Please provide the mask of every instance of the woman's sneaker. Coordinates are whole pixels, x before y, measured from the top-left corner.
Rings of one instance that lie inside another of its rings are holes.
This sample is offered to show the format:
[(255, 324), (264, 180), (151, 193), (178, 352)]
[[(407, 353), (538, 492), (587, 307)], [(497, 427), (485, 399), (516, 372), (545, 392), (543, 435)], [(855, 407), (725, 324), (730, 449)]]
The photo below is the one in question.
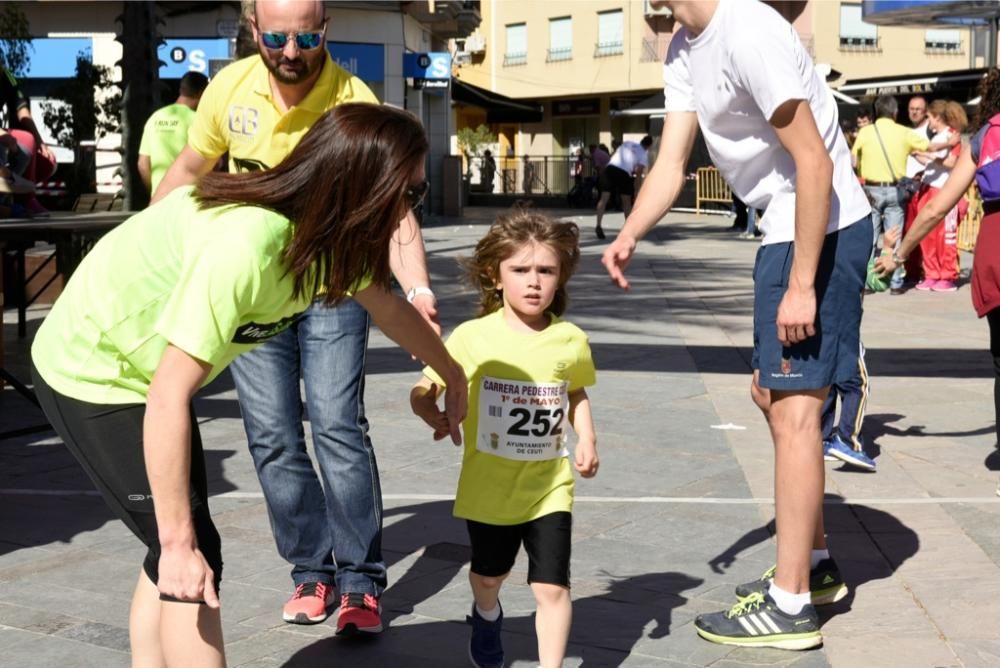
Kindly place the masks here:
[(824, 456), (831, 456), (844, 462), (849, 465), (868, 471), (876, 471), (876, 462), (862, 451), (856, 450), (842, 440), (839, 435), (835, 434), (829, 441), (824, 442)]
[(924, 279), (916, 284), (915, 289), (922, 291), (931, 291), (937, 282), (936, 280), (928, 279)]
[(300, 624), (315, 624), (325, 621), (329, 615), (328, 608), (334, 589), (332, 585), (319, 582), (309, 582), (297, 585), (293, 595), (283, 608), (283, 620), (289, 623)]
[(501, 638), (501, 630), (503, 618), (502, 607), (498, 619), (492, 622), (485, 619), (478, 614), (474, 602), (471, 613), (465, 620), (472, 628), (469, 646), (469, 657), (475, 667), (480, 668), (504, 668), (504, 653)]
[[(815, 606), (831, 604), (843, 599), (848, 593), (848, 588), (841, 575), (839, 569), (833, 559), (828, 558), (820, 561), (810, 572), (810, 587), (811, 603)], [(768, 590), (776, 572), (776, 567), (772, 566), (757, 580), (737, 586), (735, 591), (737, 598), (744, 599), (757, 594), (765, 594)]]
[(812, 605), (807, 605), (797, 614), (791, 615), (781, 611), (769, 594), (755, 593), (741, 600), (728, 611), (699, 615), (694, 622), (698, 634), (704, 639), (721, 644), (756, 647), (771, 647), (790, 650), (803, 650), (821, 646), (822, 640), (817, 613)]
[(955, 282), (950, 280), (938, 280), (931, 288), (931, 290), (937, 292), (953, 292), (957, 291), (957, 286)]

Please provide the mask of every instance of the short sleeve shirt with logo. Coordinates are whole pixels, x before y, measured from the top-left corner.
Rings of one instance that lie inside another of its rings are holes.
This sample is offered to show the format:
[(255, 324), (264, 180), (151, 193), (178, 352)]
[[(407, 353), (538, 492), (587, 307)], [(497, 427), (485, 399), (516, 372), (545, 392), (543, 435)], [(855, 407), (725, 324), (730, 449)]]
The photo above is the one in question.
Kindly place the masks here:
[(155, 193), (160, 182), (168, 169), (187, 143), (188, 131), (195, 118), (195, 111), (186, 105), (176, 103), (161, 108), (152, 114), (145, 125), (138, 154), (149, 156), (151, 165), (151, 192)]
[[(568, 395), (594, 383), (596, 374), (587, 337), (578, 327), (553, 315), (547, 329), (533, 333), (516, 332), (507, 325), (501, 310), (458, 326), (445, 343), (450, 354), (463, 368), (469, 381), (469, 412), (463, 424), (464, 454), (454, 510), (455, 516), (495, 525), (521, 524), (555, 512), (572, 511), (574, 479), (565, 445), (569, 413)], [(443, 380), (429, 367), (423, 373), (440, 386)]]
[[(136, 214), (104, 237), (82, 261), (36, 335), (31, 356), (41, 376), (59, 393), (83, 401), (101, 404), (143, 403), (153, 375), (168, 343), (212, 366), (206, 385), (237, 356), (283, 331), (311, 304), (312, 295), (293, 300), (293, 281), (280, 259), (293, 229), (289, 220), (274, 211), (251, 206), (230, 206), (199, 210), (190, 186), (178, 188), (159, 203)], [(368, 283), (361, 280), (355, 289), (361, 289)]]
[(335, 64), (327, 53), (320, 75), (310, 92), (298, 105), (282, 113), (276, 104), (271, 91), (268, 70), (258, 54), (228, 65), (212, 79), (202, 96), (196, 117), (188, 136), (189, 146), (204, 157), (213, 160), (229, 151), (229, 171), (234, 172), (273, 168), (287, 156), (323, 113), (340, 104), (351, 102), (380, 103), (362, 81)]

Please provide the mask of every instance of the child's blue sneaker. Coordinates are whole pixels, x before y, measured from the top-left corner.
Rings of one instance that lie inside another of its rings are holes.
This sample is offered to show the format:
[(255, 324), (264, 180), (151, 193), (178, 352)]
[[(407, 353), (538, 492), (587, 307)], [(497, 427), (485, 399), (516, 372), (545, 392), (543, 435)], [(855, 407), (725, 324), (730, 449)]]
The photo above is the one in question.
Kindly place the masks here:
[(500, 611), (500, 615), (496, 621), (490, 622), (480, 616), (473, 603), (471, 615), (467, 616), (466, 622), (472, 626), (472, 632), (469, 645), (469, 655), (473, 665), (479, 668), (504, 668), (504, 654), (500, 635), (503, 618), (502, 607)]
[(825, 443), (824, 451), (824, 455), (828, 454), (854, 467), (869, 471), (876, 471), (876, 464), (874, 460), (866, 455), (863, 451), (856, 450), (844, 442), (836, 433), (830, 440)]

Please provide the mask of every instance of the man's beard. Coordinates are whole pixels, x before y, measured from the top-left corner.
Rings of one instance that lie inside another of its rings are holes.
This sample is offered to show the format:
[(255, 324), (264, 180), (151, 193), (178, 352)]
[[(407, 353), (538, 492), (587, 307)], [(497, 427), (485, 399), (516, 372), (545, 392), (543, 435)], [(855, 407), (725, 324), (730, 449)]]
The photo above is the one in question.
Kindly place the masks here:
[[(301, 57), (291, 60), (281, 55), (276, 63), (262, 53), (262, 58), (267, 68), (277, 81), (283, 84), (296, 84), (308, 79), (315, 70), (315, 66), (305, 59)], [(293, 68), (287, 68), (289, 64)], [(280, 66), (286, 65), (284, 69)]]

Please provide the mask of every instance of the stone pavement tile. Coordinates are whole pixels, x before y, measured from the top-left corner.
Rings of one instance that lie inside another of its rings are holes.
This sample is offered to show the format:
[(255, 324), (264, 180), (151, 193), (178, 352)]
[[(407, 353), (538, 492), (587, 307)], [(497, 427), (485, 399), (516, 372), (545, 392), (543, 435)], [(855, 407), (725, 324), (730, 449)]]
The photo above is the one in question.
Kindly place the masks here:
[(292, 655), (303, 646), (311, 643), (312, 639), (293, 630), (287, 630), (280, 628), (262, 631), (241, 639), (226, 643), (226, 661), (231, 666), (240, 666), (251, 662), (270, 657), (286, 659)]
[(17, 644), (31, 642), (38, 639), (41, 634), (22, 630), (22, 629), (5, 626), (0, 623), (0, 648), (4, 648), (5, 652)]
[(95, 622), (84, 622), (84, 623), (66, 628), (54, 634), (54, 636), (126, 653), (130, 651), (129, 632), (127, 627), (118, 627)]
[(21, 574), (17, 581), (18, 585), (29, 585), (42, 586), (46, 588), (61, 587), (82, 593), (97, 593), (117, 598), (130, 600), (136, 583), (141, 563), (133, 559), (126, 559), (85, 550), (71, 555), (60, 555), (49, 557), (46, 562), (58, 561), (61, 565), (52, 568), (50, 563), (45, 564), (35, 571)]
[(990, 668), (1000, 665), (1000, 640), (990, 638), (981, 640), (960, 640), (950, 641), (949, 644), (962, 663), (965, 668)]
[(0, 659), (4, 666), (25, 667), (70, 666), (74, 668), (127, 668), (131, 664), (129, 654), (98, 646), (61, 638), (46, 636), (27, 642), (21, 642), (5, 649)]
[(988, 556), (994, 563), (1000, 565), (1000, 533), (996, 529), (1000, 522), (1000, 504), (979, 505), (965, 504), (950, 504), (947, 508), (947, 513), (962, 529)]
[[(35, 582), (30, 583), (24, 580), (0, 584), (0, 602), (41, 612), (43, 618), (54, 617), (58, 619), (69, 617), (107, 624), (111, 626), (127, 627), (129, 606), (131, 601), (131, 589), (137, 579), (137, 572), (133, 570), (127, 575), (128, 593), (109, 594), (105, 591), (89, 591), (43, 582), (44, 587)], [(124, 583), (108, 583), (123, 589)], [(0, 624), (17, 625), (8, 621), (0, 620)]]
[(942, 578), (915, 578), (907, 580), (907, 585), (941, 631), (948, 640), (975, 640), (996, 638), (1000, 622), (1000, 582), (995, 574), (988, 575), (972, 568), (973, 575), (967, 575), (963, 578), (952, 577)]
[(881, 634), (885, 637), (908, 638), (934, 637), (940, 632), (925, 610), (913, 602), (914, 595), (900, 579), (889, 579), (860, 583), (848, 578), (850, 588), (849, 596), (836, 604), (818, 607), (825, 638), (848, 638)]
[[(60, 631), (84, 623), (83, 619), (57, 613), (47, 609), (36, 609), (9, 603), (5, 601), (0, 603), (0, 626), (7, 627), (33, 633), (45, 635), (54, 634)], [(0, 589), (0, 597), (7, 598)]]
[(935, 637), (917, 637), (895, 638), (889, 635), (879, 633), (844, 637), (826, 635), (824, 647), (831, 666), (840, 667), (864, 666), (948, 668), (961, 668), (963, 664), (945, 642)]

